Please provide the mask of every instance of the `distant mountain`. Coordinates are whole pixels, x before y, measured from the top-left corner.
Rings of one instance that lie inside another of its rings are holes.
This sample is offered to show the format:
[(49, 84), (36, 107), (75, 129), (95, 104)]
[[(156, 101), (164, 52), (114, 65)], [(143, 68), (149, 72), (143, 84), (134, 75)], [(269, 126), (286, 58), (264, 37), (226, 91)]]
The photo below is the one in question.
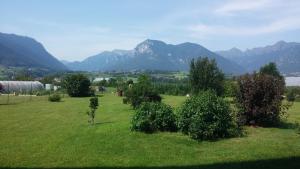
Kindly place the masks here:
[(11, 34), (0, 33), (0, 65), (5, 66), (21, 67), (30, 68), (38, 68), (54, 70), (65, 70), (68, 68), (60, 62), (54, 57), (49, 53), (46, 50), (42, 45), (42, 44), (31, 38), (17, 35)]
[(290, 42), (279, 41), (273, 45), (262, 47), (255, 48), (246, 50), (247, 51), (242, 51), (236, 48), (231, 49), (227, 51), (221, 51), (215, 52), (222, 56), (235, 62), (243, 67), (250, 72), (258, 69), (262, 66), (270, 62), (275, 62), (282, 73), (295, 73), (300, 72), (300, 43)]
[(167, 70), (171, 71), (176, 70), (188, 70), (190, 62), (193, 58), (203, 57), (207, 57), (211, 59), (215, 59), (218, 65), (225, 73), (232, 74), (238, 74), (244, 72), (243, 68), (235, 63), (217, 54), (212, 52), (205, 48), (200, 45), (192, 43), (184, 43), (176, 45), (168, 44), (161, 41), (148, 39), (143, 42), (139, 44), (132, 50), (115, 50), (110, 52), (106, 51), (94, 56), (89, 57), (81, 62), (66, 63), (68, 67), (73, 70), (98, 71), (121, 70), (121, 71), (140, 70)]

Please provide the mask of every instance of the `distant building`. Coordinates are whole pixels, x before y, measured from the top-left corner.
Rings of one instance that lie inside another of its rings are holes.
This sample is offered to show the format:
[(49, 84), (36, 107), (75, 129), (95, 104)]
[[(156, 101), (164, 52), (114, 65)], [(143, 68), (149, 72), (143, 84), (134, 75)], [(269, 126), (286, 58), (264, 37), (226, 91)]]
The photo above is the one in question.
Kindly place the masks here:
[(45, 84), (45, 90), (51, 90), (55, 91), (59, 89), (60, 88), (62, 87), (51, 84)]
[(44, 88), (43, 84), (37, 81), (0, 81), (0, 92), (3, 93), (29, 93), (41, 90), (45, 89)]
[(107, 77), (107, 78), (102, 77), (98, 77), (94, 79), (93, 82), (99, 82), (104, 80), (108, 81), (112, 78)]

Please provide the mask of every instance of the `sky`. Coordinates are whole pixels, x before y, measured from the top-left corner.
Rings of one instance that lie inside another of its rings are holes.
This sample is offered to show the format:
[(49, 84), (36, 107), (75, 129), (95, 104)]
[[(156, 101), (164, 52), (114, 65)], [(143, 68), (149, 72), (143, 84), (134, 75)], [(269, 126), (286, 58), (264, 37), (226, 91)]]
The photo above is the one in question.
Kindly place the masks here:
[(139, 43), (147, 39), (152, 39), (161, 40), (167, 43), (173, 44), (177, 44), (185, 42), (192, 42), (197, 43), (213, 51), (218, 50), (225, 50), (235, 47), (239, 48), (243, 50), (254, 47), (270, 45), (282, 40), (289, 42), (300, 42), (300, 0), (0, 0), (0, 32), (7, 33), (11, 33), (31, 37), (42, 43), (49, 52), (60, 60), (79, 61), (103, 51), (118, 49), (132, 49)]

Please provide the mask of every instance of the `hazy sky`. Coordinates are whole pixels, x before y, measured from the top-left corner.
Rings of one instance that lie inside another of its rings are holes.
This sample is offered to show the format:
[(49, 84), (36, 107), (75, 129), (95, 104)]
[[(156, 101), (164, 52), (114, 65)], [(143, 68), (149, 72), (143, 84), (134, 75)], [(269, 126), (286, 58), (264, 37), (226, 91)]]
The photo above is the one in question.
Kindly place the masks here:
[(41, 42), (49, 52), (59, 59), (72, 60), (81, 60), (89, 56), (97, 54), (104, 50), (121, 49), (130, 49), (135, 48), (136, 44), (146, 39), (153, 39), (162, 40), (168, 43), (176, 44), (188, 41), (198, 43), (212, 50), (228, 49), (233, 47), (237, 47), (243, 49), (272, 44), (280, 40), (300, 42), (300, 0), (146, 0), (26, 0), (0, 0), (0, 32), (18, 34), (32, 37)]

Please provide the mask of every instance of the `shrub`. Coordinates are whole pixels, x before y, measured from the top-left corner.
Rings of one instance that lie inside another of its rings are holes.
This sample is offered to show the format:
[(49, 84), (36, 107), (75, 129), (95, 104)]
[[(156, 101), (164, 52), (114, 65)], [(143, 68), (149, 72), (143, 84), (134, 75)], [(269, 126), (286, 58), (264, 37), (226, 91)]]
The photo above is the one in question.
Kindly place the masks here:
[(61, 100), (61, 96), (58, 94), (53, 94), (49, 96), (48, 99), (50, 102), (60, 102)]
[(217, 96), (214, 92), (210, 91), (206, 91), (201, 93), (197, 96), (193, 96), (185, 101), (181, 108), (179, 109), (178, 114), (178, 128), (185, 134), (187, 134), (194, 139), (199, 140), (210, 140), (214, 139), (227, 137), (232, 136), (237, 134), (239, 130), (235, 121), (235, 119), (231, 113), (230, 106), (227, 102), (223, 100), (223, 98)]
[(238, 78), (238, 87), (236, 93), (236, 99), (237, 105), (239, 109), (239, 118), (241, 123), (250, 125), (273, 126), (279, 124), (282, 113), (284, 113), (284, 107), (282, 104), (282, 97), (284, 90), (284, 83), (281, 78), (273, 77), (275, 76), (259, 73), (255, 73), (251, 74), (247, 74)]
[(141, 106), (136, 110), (132, 120), (132, 125), (131, 129), (135, 131), (140, 131), (148, 133), (151, 133), (157, 131), (175, 131), (176, 129), (176, 120), (175, 115), (171, 107), (165, 104), (161, 103), (153, 103), (148, 102), (141, 104)]
[(161, 98), (159, 94), (154, 90), (152, 85), (148, 77), (148, 76), (143, 75), (139, 77), (138, 82), (138, 83), (131, 85), (132, 86), (125, 91), (125, 95), (128, 102), (129, 103), (134, 107), (132, 108), (137, 108), (138, 106), (144, 102), (161, 102)]
[(88, 78), (85, 76), (81, 74), (72, 74), (70, 75), (69, 75), (64, 78), (63, 85), (69, 95), (69, 96), (74, 97), (81, 97), (92, 96), (93, 94), (94, 93), (90, 90), (90, 86), (91, 84)]
[(224, 92), (223, 96), (228, 97), (233, 97), (235, 96), (236, 86), (236, 82), (232, 80), (226, 80), (224, 84)]
[(127, 98), (123, 98), (123, 104), (127, 104), (128, 103), (128, 99)]

